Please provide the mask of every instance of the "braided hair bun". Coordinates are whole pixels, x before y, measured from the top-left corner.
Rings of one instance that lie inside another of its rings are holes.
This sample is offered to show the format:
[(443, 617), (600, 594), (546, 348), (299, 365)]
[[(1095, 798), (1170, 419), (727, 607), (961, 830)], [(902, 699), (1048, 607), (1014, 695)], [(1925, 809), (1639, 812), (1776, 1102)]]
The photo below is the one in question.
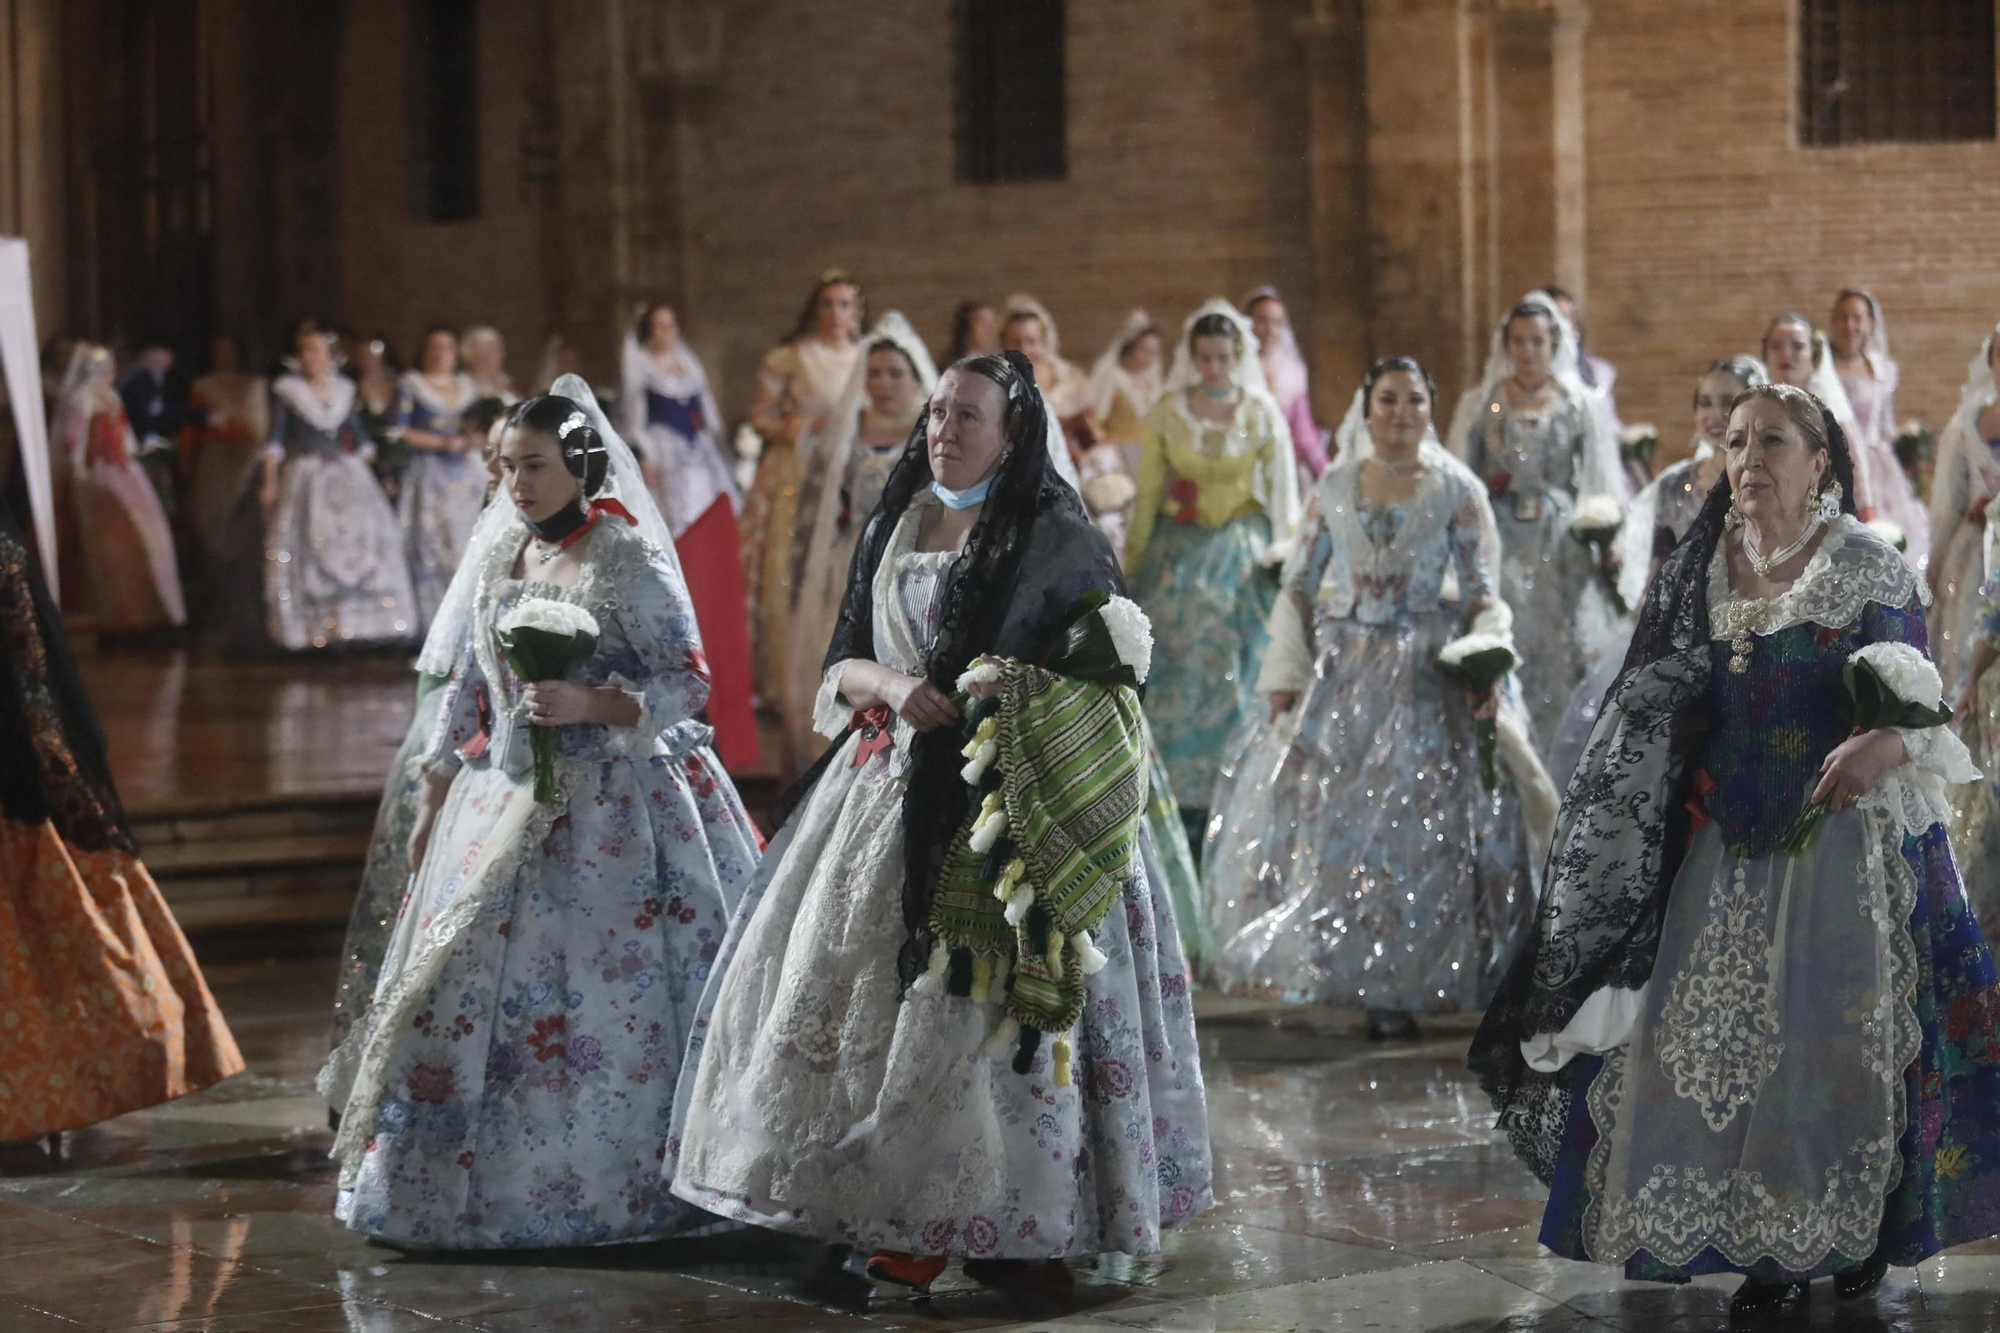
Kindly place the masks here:
[(527, 430), (553, 438), (558, 442), (565, 469), (580, 481), (584, 498), (595, 497), (602, 488), (607, 475), (609, 458), (605, 442), (599, 432), (591, 425), (589, 416), (571, 398), (550, 394), (527, 400), (515, 408), (509, 423), (511, 428)]

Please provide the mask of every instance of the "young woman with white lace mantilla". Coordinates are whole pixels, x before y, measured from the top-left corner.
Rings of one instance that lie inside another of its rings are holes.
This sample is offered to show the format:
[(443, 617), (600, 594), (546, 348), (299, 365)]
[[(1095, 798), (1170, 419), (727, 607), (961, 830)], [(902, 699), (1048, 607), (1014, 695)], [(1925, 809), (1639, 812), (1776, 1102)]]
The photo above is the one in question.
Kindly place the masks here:
[[(698, 632), (670, 537), (632, 458), (579, 378), (568, 376), (514, 414), (500, 453), (510, 499), (488, 509), (438, 617), (467, 627), (431, 742), (421, 759), (426, 777), (409, 846), (414, 877), (371, 1003), (321, 1075), (320, 1088), (339, 1115), (337, 1216), (355, 1230), (414, 1249), (578, 1246), (668, 1235), (713, 1224), (666, 1191), (667, 1125), (698, 998), (739, 895), (758, 864), (758, 837), (698, 720), (708, 687)], [(566, 672), (524, 681), (504, 643), (527, 629), (574, 640)]]
[(1956, 409), (1938, 440), (1929, 515), (1931, 559), (1925, 576), (1937, 600), (1928, 621), (1933, 628), (1933, 650), (1948, 686), (1957, 690), (1978, 636), (1976, 625), (1980, 586), (1988, 576), (1989, 542), (1987, 535), (1990, 503), (2000, 492), (2000, 324), (1985, 336), (1969, 364)]
[(1187, 317), (1162, 398), (1147, 418), (1136, 500), (1122, 561), (1162, 648), (1146, 697), (1146, 713), (1194, 839), (1204, 822), (1225, 745), (1240, 723), (1262, 705), (1253, 688), (1266, 640), (1265, 624), (1277, 595), (1276, 569), (1292, 541), (1301, 510), (1292, 438), (1277, 404), (1266, 391), (1249, 321), (1228, 302), (1216, 298)]
[[(1764, 367), (1752, 356), (1737, 356), (1713, 363), (1697, 382), (1693, 397), (1694, 430), (1684, 458), (1665, 468), (1637, 494), (1616, 537), (1618, 589), (1628, 606), (1638, 607), (1656, 570), (1684, 536), (1723, 470), (1723, 448), (1731, 407), (1743, 390), (1770, 382)], [(1622, 642), (1602, 653), (1573, 693), (1555, 732), (1542, 746), (1545, 763), (1559, 790), (1565, 787), (1589, 739), (1606, 694), (1622, 667), (1628, 644)]]
[[(1452, 643), (1511, 647), (1511, 614), (1497, 592), (1497, 534), (1482, 482), (1439, 446), (1431, 425), (1435, 386), (1417, 361), (1392, 357), (1373, 366), (1340, 433), (1338, 458), (1316, 486), (1270, 624), (1271, 640), (1256, 687), (1269, 702), (1269, 724), (1250, 729), (1220, 782), (1202, 874), (1209, 929), (1217, 944), (1203, 964), (1214, 983), (1234, 993), (1366, 1007), (1371, 1037), (1414, 1036), (1414, 1015), (1482, 1008), (1532, 920), (1535, 865), (1525, 806), (1545, 843), (1557, 799), (1529, 744), (1518, 698), (1454, 683), (1438, 665)], [(1481, 771), (1481, 721), (1494, 723), (1500, 756), (1491, 788)]]
[(470, 375), (459, 368), (459, 338), (451, 327), (440, 325), (426, 331), (419, 365), (400, 378), (391, 431), (411, 451), (398, 488), (397, 509), (404, 529), (408, 564), (418, 604), (417, 629), (427, 626), (456, 571), (484, 503), (485, 473), (477, 452), (481, 441), (463, 429), (463, 416), (482, 395)]
[(1554, 300), (1536, 291), (1507, 313), (1495, 330), (1482, 383), (1462, 399), (1452, 424), (1451, 447), (1488, 486), (1500, 534), (1499, 592), (1535, 649), (1519, 673), (1537, 744), (1546, 746), (1588, 664), (1628, 632), (1613, 600), (1602, 553), (1572, 535), (1572, 522), (1597, 508), (1623, 501), (1625, 478), (1604, 400), (1577, 377), (1577, 337)]
[(890, 311), (869, 332), (865, 357), (858, 363), (826, 430), (809, 437), (801, 488), (798, 529), (802, 538), (802, 572), (794, 591), (794, 610), (782, 700), (786, 737), (786, 771), (795, 776), (809, 766), (826, 744), (814, 727), (826, 647), (833, 637), (855, 547), (881, 499), (889, 474), (899, 460), (937, 380), (937, 370), (919, 336), (900, 312)]
[(1259, 286), (1247, 296), (1240, 307), (1251, 320), (1268, 389), (1284, 415), (1299, 466), (1303, 469), (1302, 487), (1307, 487), (1325, 471), (1328, 461), (1326, 442), (1313, 414), (1309, 388), (1309, 372), (1290, 321), (1288, 309), (1274, 286)]
[(734, 772), (755, 768), (760, 755), (754, 712), (750, 632), (737, 517), (745, 505), (721, 446), (723, 421), (702, 363), (683, 339), (676, 311), (660, 303), (643, 307), (623, 344), (620, 407), (624, 427), (679, 553), (707, 655), (711, 687), (705, 713), (716, 732), (716, 750)]
[(1146, 418), (1162, 394), (1164, 340), (1150, 315), (1144, 309), (1134, 309), (1092, 367), (1088, 383), (1092, 443), (1078, 463), (1080, 491), (1096, 525), (1104, 532), (1121, 560), (1136, 492), (1136, 480)]
[(1899, 367), (1890, 355), (1885, 318), (1878, 299), (1865, 289), (1849, 287), (1837, 294), (1829, 322), (1829, 361), (1849, 401), (1859, 435), (1855, 443), (1856, 466), (1868, 469), (1864, 491), (1873, 496), (1878, 518), (1894, 523), (1906, 542), (1905, 557), (1919, 572), (1925, 569), (1930, 551), (1930, 534), (1925, 507), (1896, 454), (1894, 444), (1900, 429), (1895, 417), (1895, 393), (1899, 383)]
[(1745, 1273), (1736, 1311), (1771, 1312), (1814, 1277), (1833, 1275), (1843, 1297), (1870, 1291), (1886, 1270), (2000, 1230), (2000, 998), (1991, 957), (1965, 902), (1946, 829), (1945, 784), (1968, 776), (1965, 749), (1939, 720), (1941, 684), (1926, 650), (1923, 584), (1895, 550), (1856, 517), (1845, 433), (1822, 402), (1789, 384), (1748, 389), (1731, 410), (1724, 477), (1646, 595), (1633, 645), (1559, 815), (1535, 932), (1490, 1006), (1470, 1057), (1518, 1154), (1552, 1190), (1539, 1239), (1560, 1256), (1623, 1266), (1629, 1277), (1676, 1282), (1719, 1271)]
[(875, 1276), (923, 1289), (958, 1255), (973, 1269), (1104, 1251), (1157, 1252), (1163, 1229), (1207, 1207), (1213, 1197), (1205, 1105), (1184, 961), (1143, 820), (1143, 742), (1133, 684), (1146, 676), (1145, 623), (1130, 603), (1103, 600), (1122, 586), (1108, 546), (1052, 468), (1053, 432), (1025, 356), (972, 358), (945, 371), (861, 538), (823, 677), (818, 724), (835, 745), (808, 776), (736, 918), (697, 1027), (700, 1067), (676, 1116), (677, 1194), (727, 1217), (872, 1251)]
[(781, 697), (783, 673), (790, 660), (790, 623), (796, 572), (793, 560), (803, 466), (800, 452), (809, 435), (826, 427), (860, 357), (866, 322), (865, 298), (857, 280), (842, 269), (824, 271), (786, 339), (766, 356), (759, 370), (759, 393), (747, 420), (764, 443), (744, 515), (742, 563), (751, 600), (753, 672), (760, 698), (775, 701)]

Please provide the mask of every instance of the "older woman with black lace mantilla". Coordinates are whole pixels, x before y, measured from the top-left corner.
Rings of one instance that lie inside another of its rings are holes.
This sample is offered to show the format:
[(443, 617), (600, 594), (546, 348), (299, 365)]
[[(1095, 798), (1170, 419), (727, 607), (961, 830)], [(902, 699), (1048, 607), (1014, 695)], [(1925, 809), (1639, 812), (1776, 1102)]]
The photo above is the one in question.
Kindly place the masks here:
[(1992, 959), (1966, 904), (1946, 831), (1945, 785), (1970, 771), (1964, 748), (1942, 722), (1941, 683), (1929, 656), (1919, 576), (1853, 512), (1853, 464), (1843, 429), (1813, 394), (1782, 384), (1749, 389), (1734, 401), (1725, 444), (1726, 473), (1649, 590), (1631, 650), (1569, 788), (1550, 857), (1537, 930), (1490, 1008), (1471, 1057), (1518, 1152), (1552, 1189), (1540, 1240), (1564, 1257), (1623, 1265), (1629, 1277), (1678, 1282), (1709, 1272), (1744, 1272), (1738, 1312), (1772, 1311), (1814, 1277), (1833, 1275), (1843, 1297), (1869, 1292), (1886, 1270), (2000, 1230), (2000, 1002)]
[(874, 1276), (924, 1289), (956, 1255), (978, 1270), (1103, 1251), (1157, 1252), (1163, 1229), (1210, 1205), (1211, 1169), (1204, 1096), (1183, 958), (1158, 859), (1143, 820), (1145, 747), (1136, 691), (1150, 653), (1143, 617), (1125, 600), (1111, 549), (1054, 468), (1046, 410), (1025, 355), (967, 358), (942, 374), (859, 542), (819, 693), (818, 729), (836, 743), (808, 776), (733, 924), (694, 1030), (700, 1070), (675, 1115), (676, 1194), (722, 1216), (871, 1251)]

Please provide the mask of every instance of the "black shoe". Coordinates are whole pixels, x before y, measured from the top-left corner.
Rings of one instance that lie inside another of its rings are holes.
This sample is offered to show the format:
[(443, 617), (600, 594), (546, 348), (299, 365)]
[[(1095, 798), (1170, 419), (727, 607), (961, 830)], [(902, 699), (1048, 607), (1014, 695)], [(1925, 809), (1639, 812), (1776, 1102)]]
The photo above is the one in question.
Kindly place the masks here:
[(1760, 1317), (1777, 1313), (1789, 1299), (1796, 1295), (1803, 1296), (1805, 1289), (1804, 1284), (1767, 1282), (1753, 1277), (1746, 1279), (1732, 1298), (1730, 1312), (1732, 1318)]
[(1878, 1257), (1869, 1260), (1859, 1267), (1835, 1275), (1834, 1283), (1838, 1296), (1842, 1299), (1854, 1299), (1872, 1292), (1881, 1282), (1886, 1274), (1888, 1265), (1885, 1259)]

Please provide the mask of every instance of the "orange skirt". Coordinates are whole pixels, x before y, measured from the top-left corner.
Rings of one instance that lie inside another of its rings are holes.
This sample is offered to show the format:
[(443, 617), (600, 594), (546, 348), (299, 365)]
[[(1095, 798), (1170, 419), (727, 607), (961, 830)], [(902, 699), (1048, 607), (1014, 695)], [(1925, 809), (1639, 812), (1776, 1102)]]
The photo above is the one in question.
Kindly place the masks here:
[(187, 1095), (244, 1069), (243, 1059), (159, 890), (140, 860), (120, 850), (84, 851), (67, 847), (51, 821), (32, 826), (0, 818), (0, 1053), (0, 1139), (29, 1138), (87, 1125)]

